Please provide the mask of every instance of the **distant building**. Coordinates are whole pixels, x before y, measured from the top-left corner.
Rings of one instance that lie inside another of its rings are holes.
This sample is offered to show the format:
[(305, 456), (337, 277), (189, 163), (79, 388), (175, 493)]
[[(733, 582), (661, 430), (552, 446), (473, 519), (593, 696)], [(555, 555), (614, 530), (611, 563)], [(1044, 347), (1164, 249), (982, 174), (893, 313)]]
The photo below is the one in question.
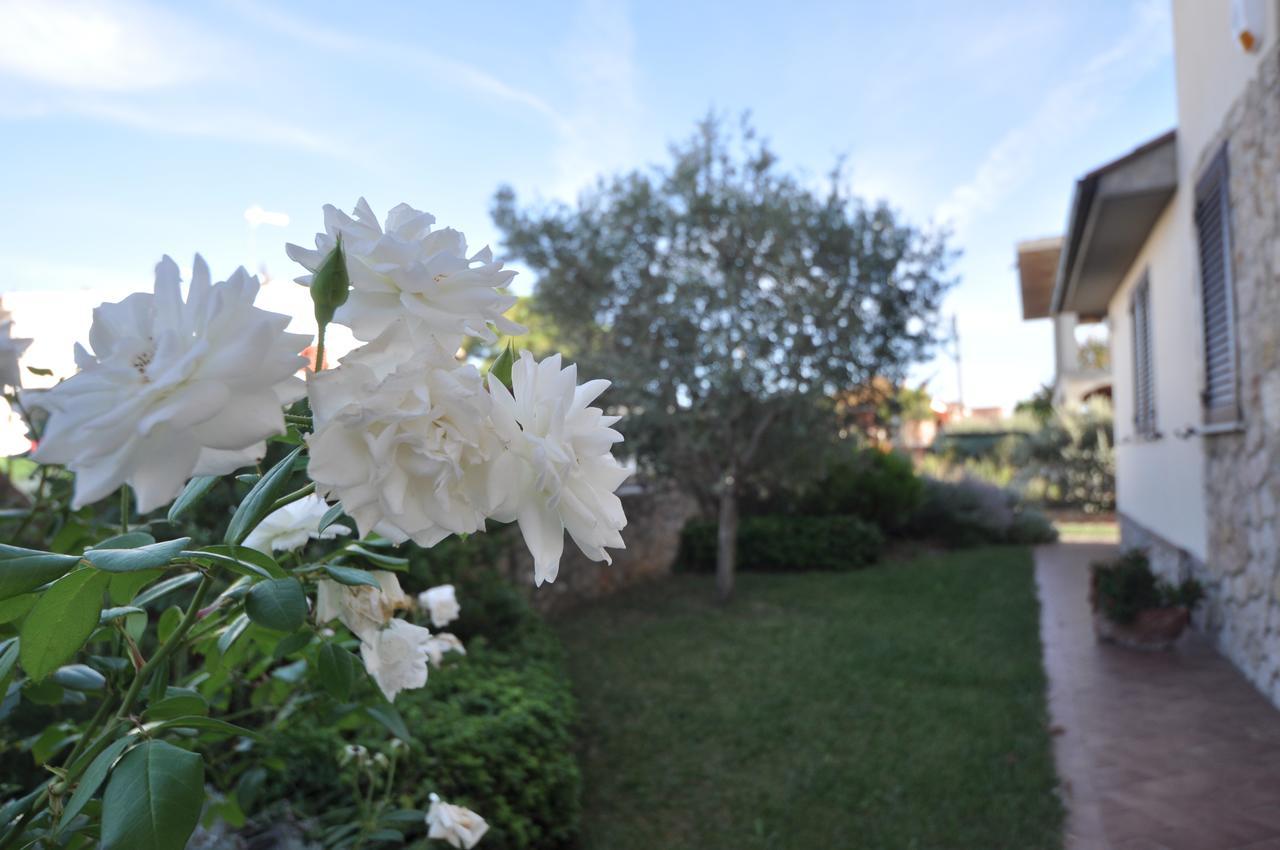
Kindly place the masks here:
[(1100, 320), (1108, 326), (1114, 387), (1118, 507), (1124, 544), (1147, 547), (1157, 570), (1167, 579), (1196, 577), (1209, 593), (1197, 622), (1274, 702), (1280, 703), (1280, 379), (1280, 3), (1275, 0), (1173, 0), (1178, 127), (1085, 175), (1077, 184), (1047, 303), (1044, 299), (1048, 243), (1019, 245), (1024, 309), (1031, 317), (1045, 311), (1064, 326), (1079, 319)]

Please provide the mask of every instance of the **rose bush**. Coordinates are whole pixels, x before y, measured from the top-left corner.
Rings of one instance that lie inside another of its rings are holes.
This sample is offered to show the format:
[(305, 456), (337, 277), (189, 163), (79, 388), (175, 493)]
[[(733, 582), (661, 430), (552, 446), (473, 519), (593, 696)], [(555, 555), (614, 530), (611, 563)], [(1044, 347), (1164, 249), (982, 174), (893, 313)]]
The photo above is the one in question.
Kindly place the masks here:
[[(198, 255), (184, 299), (176, 264), (166, 256), (157, 267), (154, 289), (96, 309), (88, 349), (76, 347), (77, 374), (52, 388), (7, 396), (27, 412), (41, 470), (34, 503), (12, 536), (41, 535), (45, 547), (0, 546), (0, 719), (33, 705), (57, 706), (57, 719), (27, 743), (42, 772), (0, 807), (0, 849), (18, 846), (183, 848), (204, 812), (233, 820), (249, 771), (225, 788), (221, 754), (251, 750), (256, 733), (234, 721), (262, 710), (287, 714), (314, 700), (331, 700), (334, 713), (373, 718), (396, 737), (389, 754), (352, 740), (345, 750), (349, 765), (394, 773), (395, 760), (412, 756), (425, 730), (410, 729), (392, 704), (399, 694), (426, 686), (432, 666), (466, 662), (463, 641), (441, 629), (464, 610), (451, 584), (428, 588), (415, 601), (396, 576), (409, 562), (393, 549), (407, 540), (428, 548), (454, 535), (483, 531), (488, 521), (516, 522), (535, 559), (535, 583), (554, 580), (566, 532), (590, 559), (607, 562), (626, 522), (615, 491), (627, 473), (611, 454), (617, 418), (592, 405), (609, 383), (578, 383), (574, 367), (507, 351), (485, 375), (455, 356), (466, 334), (488, 339), (525, 330), (502, 315), (515, 301), (504, 289), (511, 278), (486, 248), (469, 256), (462, 233), (432, 229), (434, 217), (401, 204), (380, 224), (362, 198), (352, 218), (328, 206), (315, 251), (289, 246), (289, 253), (307, 268), (319, 327), (316, 361), (323, 368), (324, 327), (331, 320), (348, 324), (362, 345), (329, 370), (297, 378), (310, 337), (285, 332), (290, 318), (253, 306), (259, 283), (242, 269), (217, 284)], [(425, 811), (396, 809), (356, 781), (360, 816), (326, 834), (329, 847), (398, 842), (414, 829), (456, 847), (472, 847), (486, 832), (486, 820), (466, 807), (434, 797)], [(185, 519), (231, 473), (245, 490), (217, 541), (182, 535)], [(119, 528), (108, 531), (81, 509), (118, 492)]]

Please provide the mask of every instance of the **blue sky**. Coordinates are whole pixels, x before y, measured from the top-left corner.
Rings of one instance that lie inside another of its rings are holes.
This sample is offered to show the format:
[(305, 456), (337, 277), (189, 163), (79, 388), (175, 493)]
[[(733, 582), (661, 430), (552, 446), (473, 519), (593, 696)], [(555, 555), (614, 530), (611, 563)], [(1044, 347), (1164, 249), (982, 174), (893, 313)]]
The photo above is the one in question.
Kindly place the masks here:
[[(1052, 375), (1048, 323), (1020, 323), (1012, 249), (1017, 240), (1060, 232), (1076, 177), (1172, 126), (1176, 121), (1168, 3), (1100, 0), (933, 2), (730, 2), (370, 3), (225, 2), (154, 5), (131, 1), (0, 0), (0, 290), (147, 287), (158, 256), (203, 253), (220, 279), (241, 263), (292, 278), (283, 242), (311, 240), (324, 202), (349, 208), (363, 194), (379, 213), (404, 200), (500, 251), (487, 211), (495, 187), (511, 182), (524, 199), (569, 199), (598, 173), (653, 163), (710, 108), (732, 114), (748, 109), (787, 165), (819, 181), (838, 155), (847, 156), (855, 192), (887, 199), (915, 222), (950, 222), (964, 255), (956, 269), (964, 280), (947, 304), (960, 318), (967, 403), (1011, 405)], [(919, 369), (937, 396), (954, 396), (954, 369), (945, 360)], [(289, 225), (249, 227), (244, 211), (254, 205), (289, 216)]]

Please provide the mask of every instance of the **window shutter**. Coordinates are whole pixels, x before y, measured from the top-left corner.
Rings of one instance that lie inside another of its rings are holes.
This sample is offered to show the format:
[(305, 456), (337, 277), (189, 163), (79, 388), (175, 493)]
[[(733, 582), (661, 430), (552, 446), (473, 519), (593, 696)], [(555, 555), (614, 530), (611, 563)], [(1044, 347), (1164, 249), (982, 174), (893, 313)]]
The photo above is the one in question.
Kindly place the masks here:
[(1237, 360), (1231, 254), (1227, 152), (1225, 146), (1214, 159), (1200, 181), (1196, 191), (1195, 218), (1198, 233), (1204, 353), (1204, 385), (1202, 397), (1205, 424), (1231, 423), (1239, 419)]
[(1139, 436), (1150, 438), (1157, 437), (1155, 399), (1155, 385), (1149, 276), (1145, 274), (1133, 291), (1130, 308), (1132, 327), (1132, 340), (1134, 359), (1133, 387), (1135, 430)]

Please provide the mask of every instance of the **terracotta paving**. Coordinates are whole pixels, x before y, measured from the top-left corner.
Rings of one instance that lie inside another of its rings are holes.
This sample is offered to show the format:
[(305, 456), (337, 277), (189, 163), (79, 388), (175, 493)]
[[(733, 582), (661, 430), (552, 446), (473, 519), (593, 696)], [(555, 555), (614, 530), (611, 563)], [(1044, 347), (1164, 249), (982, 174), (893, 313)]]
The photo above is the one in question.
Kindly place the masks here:
[(1172, 652), (1139, 653), (1095, 642), (1087, 600), (1088, 563), (1115, 552), (1114, 547), (1096, 544), (1059, 544), (1036, 549), (1037, 576), (1042, 604), (1042, 626), (1057, 763), (1068, 811), (1066, 848), (1076, 850), (1280, 850), (1280, 714), (1200, 634), (1188, 632)]

